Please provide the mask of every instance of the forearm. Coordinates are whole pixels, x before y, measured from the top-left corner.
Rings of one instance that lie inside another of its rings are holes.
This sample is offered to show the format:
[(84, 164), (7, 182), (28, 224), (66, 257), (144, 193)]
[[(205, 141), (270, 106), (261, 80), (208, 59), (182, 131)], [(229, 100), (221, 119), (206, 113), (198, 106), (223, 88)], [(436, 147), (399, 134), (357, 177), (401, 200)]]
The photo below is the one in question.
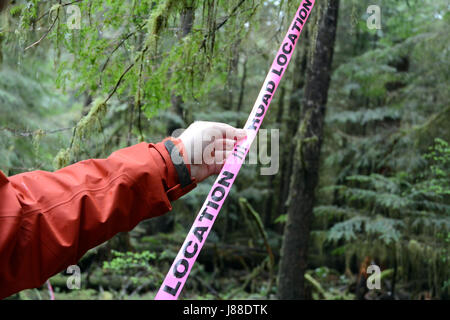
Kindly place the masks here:
[(7, 199), (7, 203), (0, 204), (0, 222), (2, 223), (0, 235), (0, 299), (24, 288), (39, 286), (49, 277), (71, 264), (75, 264), (86, 251), (109, 239), (117, 233), (131, 230), (142, 220), (161, 215), (170, 210), (172, 201), (195, 187), (195, 183), (181, 189), (178, 180), (177, 173), (163, 144), (154, 145), (143, 143), (115, 152), (108, 159), (82, 161), (53, 173), (39, 171), (26, 173), (11, 177), (0, 183), (1, 199)]

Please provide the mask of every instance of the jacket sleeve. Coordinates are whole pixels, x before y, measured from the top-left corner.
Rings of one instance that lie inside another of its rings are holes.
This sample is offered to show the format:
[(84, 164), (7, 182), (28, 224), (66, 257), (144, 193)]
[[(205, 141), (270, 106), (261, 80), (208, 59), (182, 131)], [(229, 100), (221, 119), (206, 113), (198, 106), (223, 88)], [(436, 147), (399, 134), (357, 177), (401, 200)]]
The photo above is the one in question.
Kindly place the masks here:
[(116, 233), (131, 230), (142, 220), (162, 215), (172, 209), (170, 203), (191, 190), (196, 186), (195, 179), (187, 187), (181, 188), (175, 167), (163, 142), (156, 144), (142, 143), (116, 152), (106, 159), (83, 161), (67, 167), (53, 173), (41, 171), (29, 172), (7, 178), (0, 170), (0, 299), (27, 288), (37, 287), (43, 284), (48, 278), (74, 264), (90, 249), (113, 237)]

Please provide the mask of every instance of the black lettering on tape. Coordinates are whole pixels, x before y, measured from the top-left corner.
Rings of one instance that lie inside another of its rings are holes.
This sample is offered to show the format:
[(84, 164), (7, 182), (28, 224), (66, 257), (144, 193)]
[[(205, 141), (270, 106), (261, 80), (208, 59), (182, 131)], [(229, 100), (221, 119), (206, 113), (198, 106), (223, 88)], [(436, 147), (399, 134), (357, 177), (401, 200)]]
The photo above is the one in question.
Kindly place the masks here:
[[(182, 259), (178, 260), (174, 267), (173, 272), (175, 277), (178, 278), (183, 278), (186, 274), (188, 270), (189, 264), (187, 260), (185, 259)], [(181, 265), (182, 265), (184, 269), (183, 270), (182, 272), (178, 271), (178, 267)]]
[(256, 117), (262, 117), (265, 111), (265, 107), (264, 105), (260, 105), (258, 108), (258, 110), (256, 114)]
[(310, 0), (306, 0), (303, 4), (304, 9), (305, 8), (309, 11), (311, 11), (312, 3)]
[(293, 32), (293, 30), (297, 30), (297, 31), (301, 32), (301, 28), (297, 25), (297, 21), (296, 23), (295, 21), (291, 29)]
[(297, 35), (293, 34), (289, 34), (288, 38), (289, 38), (294, 46), (296, 43), (297, 37), (298, 39)]
[(245, 156), (245, 152), (240, 149), (236, 148), (234, 150), (236, 154), (241, 154), (239, 155)]
[[(267, 106), (269, 103), (270, 98), (271, 100), (272, 95), (268, 94), (265, 94), (262, 100), (265, 105)], [(259, 117), (261, 116), (256, 115)]]
[(176, 288), (173, 288), (167, 285), (165, 285), (163, 290), (173, 296), (177, 296), (176, 295), (180, 287), (181, 283), (182, 282), (178, 281), (176, 286), (174, 287)]
[(226, 180), (230, 180), (234, 178), (234, 173), (232, 173), (228, 171), (224, 171), (223, 176), (219, 181), (218, 183), (226, 187), (229, 187), (231, 183)]
[[(282, 49), (284, 53), (288, 55), (289, 54), (292, 52), (293, 48), (293, 46), (292, 45), (288, 43), (284, 43), (284, 44)], [(289, 47), (289, 49), (286, 49), (286, 47)]]
[(278, 65), (283, 66), (285, 66), (288, 60), (286, 55), (285, 54), (281, 54), (277, 57), (277, 61)]
[(256, 130), (258, 129), (256, 125), (256, 124), (260, 123), (260, 119), (256, 118), (252, 120), (252, 125), (247, 128), (250, 129), (257, 131)]
[(243, 158), (237, 154), (235, 153), (232, 154), (232, 155), (242, 160)]
[(208, 206), (212, 208), (217, 210), (219, 207), (219, 205), (211, 201), (209, 201), (207, 205)]
[(196, 227), (193, 232), (195, 236), (196, 236), (200, 243), (203, 242), (203, 237), (204, 233), (208, 230), (208, 227)]
[[(212, 193), (212, 194), (211, 198), (215, 201), (218, 202), (222, 200), (225, 196), (225, 189), (223, 187), (219, 186), (217, 186)], [(218, 194), (220, 195), (217, 195)]]
[(279, 70), (273, 69), (272, 72), (273, 73), (279, 76), (280, 78), (284, 70), (284, 68), (282, 68)]
[(193, 250), (192, 252), (189, 252), (188, 249), (192, 244), (194, 242), (190, 241), (186, 244), (186, 245), (184, 249), (184, 256), (189, 259), (194, 257), (198, 250), (198, 244), (196, 243), (194, 243)]
[(304, 8), (302, 8), (299, 13), (299, 17), (304, 20), (307, 17), (308, 13)]
[[(205, 208), (202, 212), (199, 218), (199, 221), (202, 221), (204, 217), (205, 218), (209, 220), (212, 221), (214, 216), (207, 212), (207, 209), (209, 208)], [(209, 202), (212, 203), (214, 202)]]
[(273, 94), (275, 90), (276, 86), (275, 82), (273, 81), (269, 81), (266, 88), (266, 91)]

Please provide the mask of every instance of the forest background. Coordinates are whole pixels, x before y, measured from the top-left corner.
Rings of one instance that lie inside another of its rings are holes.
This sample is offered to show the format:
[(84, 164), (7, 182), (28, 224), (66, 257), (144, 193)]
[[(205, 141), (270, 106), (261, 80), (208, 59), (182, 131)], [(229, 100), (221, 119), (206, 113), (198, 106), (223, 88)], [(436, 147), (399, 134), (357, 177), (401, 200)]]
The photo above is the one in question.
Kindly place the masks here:
[[(269, 130), (268, 140), (279, 137), (279, 169), (276, 175), (261, 175), (262, 164), (244, 166), (196, 264), (180, 298), (189, 299), (449, 299), (450, 287), (450, 187), (449, 24), (449, 3), (445, 0), (362, 0), (318, 0), (262, 127)], [(83, 159), (108, 157), (113, 151), (143, 141), (156, 142), (197, 120), (225, 122), (238, 127), (244, 124), (270, 65), (301, 1), (264, 0), (89, 0), (67, 1), (15, 0), (0, 17), (0, 169), (8, 176), (31, 170), (55, 170)], [(69, 289), (73, 268), (50, 278), (57, 299), (153, 299), (212, 183), (212, 178), (175, 203), (173, 211), (163, 217), (142, 222), (134, 231), (117, 235), (108, 242), (88, 252), (80, 261), (80, 289)], [(10, 299), (50, 299), (46, 286), (19, 292)], [(380, 268), (380, 289), (369, 290), (367, 283), (372, 263)], [(264, 153), (275, 150), (270, 143)]]

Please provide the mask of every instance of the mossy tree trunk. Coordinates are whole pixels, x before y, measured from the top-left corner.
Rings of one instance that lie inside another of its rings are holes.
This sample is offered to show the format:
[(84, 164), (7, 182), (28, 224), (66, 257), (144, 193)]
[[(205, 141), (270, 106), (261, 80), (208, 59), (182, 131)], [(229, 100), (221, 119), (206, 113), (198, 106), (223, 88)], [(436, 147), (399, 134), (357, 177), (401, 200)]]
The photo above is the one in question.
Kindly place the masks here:
[(305, 94), (300, 123), (294, 140), (295, 146), (292, 167), (292, 176), (290, 186), (288, 202), (288, 216), (285, 228), (279, 274), (279, 283), (278, 294), (280, 299), (305, 299), (304, 276), (307, 266), (307, 255), (310, 226), (313, 215), (313, 208), (315, 200), (315, 191), (318, 181), (319, 163), (321, 146), (323, 138), (323, 128), (331, 70), (337, 24), (339, 0), (329, 0), (325, 7), (319, 21), (317, 35), (312, 47), (312, 61), (309, 65), (305, 87)]
[(302, 35), (302, 44), (295, 60), (294, 74), (292, 86), (292, 90), (289, 101), (288, 113), (284, 117), (285, 121), (284, 133), (282, 139), (282, 145), (285, 146), (282, 151), (281, 164), (281, 177), (277, 192), (278, 193), (277, 214), (278, 215), (286, 213), (286, 202), (289, 191), (290, 180), (292, 172), (292, 160), (293, 156), (292, 149), (294, 147), (292, 138), (296, 133), (299, 124), (301, 105), (301, 101), (303, 96), (308, 56), (309, 46), (308, 35), (307, 28)]

